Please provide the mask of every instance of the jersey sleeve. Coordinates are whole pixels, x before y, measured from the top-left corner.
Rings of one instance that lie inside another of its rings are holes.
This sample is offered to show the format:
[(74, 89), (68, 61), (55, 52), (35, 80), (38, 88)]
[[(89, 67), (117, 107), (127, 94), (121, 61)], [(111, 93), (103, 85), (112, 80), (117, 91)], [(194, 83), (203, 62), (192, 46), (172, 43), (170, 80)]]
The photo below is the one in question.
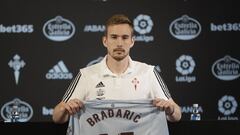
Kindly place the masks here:
[(152, 82), (152, 93), (153, 98), (162, 98), (166, 100), (172, 97), (171, 96), (171, 95), (165, 83), (160, 75), (157, 70), (156, 67), (152, 67), (150, 75)]
[(87, 83), (85, 78), (82, 72), (81, 73), (81, 69), (79, 72), (73, 80), (66, 91), (62, 99), (63, 102), (67, 102), (71, 99), (77, 98), (78, 99), (82, 101), (84, 100), (85, 91)]

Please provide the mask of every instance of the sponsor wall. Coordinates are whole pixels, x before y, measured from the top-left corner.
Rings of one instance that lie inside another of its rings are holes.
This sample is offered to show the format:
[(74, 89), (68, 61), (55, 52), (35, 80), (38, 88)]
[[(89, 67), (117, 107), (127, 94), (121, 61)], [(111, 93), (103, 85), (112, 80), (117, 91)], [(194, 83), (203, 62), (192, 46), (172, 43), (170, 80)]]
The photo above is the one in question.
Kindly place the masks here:
[(2, 121), (11, 122), (17, 121), (24, 122), (51, 121), (51, 117), (53, 108), (61, 99), (71, 81), (78, 72), (79, 69), (99, 62), (104, 56), (106, 51), (101, 42), (101, 38), (105, 29), (104, 24), (107, 18), (116, 13), (122, 13), (128, 15), (133, 22), (136, 42), (134, 47), (131, 51), (131, 57), (136, 60), (142, 61), (157, 66), (158, 69), (169, 89), (172, 96), (181, 107), (183, 114), (182, 121), (189, 121), (195, 105), (199, 114), (197, 119), (205, 121), (232, 120), (239, 120), (240, 112), (239, 106), (240, 102), (239, 87), (240, 65), (239, 34), (240, 30), (239, 13), (239, 8), (231, 0), (223, 2), (217, 1), (200, 1), (182, 0), (164, 1), (144, 0), (140, 1), (136, 0), (108, 0), (104, 1), (98, 0), (84, 0), (82, 1), (49, 1), (45, 3), (44, 1), (30, 1), (22, 2), (20, 1), (2, 2), (3, 5), (0, 10), (0, 31), (1, 75), (0, 73), (1, 89), (0, 104)]

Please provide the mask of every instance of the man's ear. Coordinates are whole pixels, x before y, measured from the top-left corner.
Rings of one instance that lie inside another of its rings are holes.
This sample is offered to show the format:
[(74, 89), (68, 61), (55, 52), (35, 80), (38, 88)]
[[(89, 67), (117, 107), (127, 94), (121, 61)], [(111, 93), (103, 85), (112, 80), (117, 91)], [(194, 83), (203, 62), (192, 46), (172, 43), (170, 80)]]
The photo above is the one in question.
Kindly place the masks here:
[(134, 47), (133, 46), (135, 42), (135, 40), (133, 36), (132, 39), (132, 45), (131, 43), (130, 47)]
[(102, 38), (102, 42), (105, 47), (107, 47), (106, 42), (106, 36), (103, 36)]

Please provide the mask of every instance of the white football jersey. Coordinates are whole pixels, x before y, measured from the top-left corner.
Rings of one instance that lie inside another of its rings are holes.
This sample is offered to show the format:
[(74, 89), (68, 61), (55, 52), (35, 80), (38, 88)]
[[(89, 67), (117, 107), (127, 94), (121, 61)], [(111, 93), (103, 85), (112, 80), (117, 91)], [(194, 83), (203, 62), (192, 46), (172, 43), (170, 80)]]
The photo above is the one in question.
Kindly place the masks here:
[(152, 105), (152, 100), (92, 100), (84, 102), (84, 108), (82, 108), (80, 112), (70, 117), (67, 133), (67, 135), (169, 135), (168, 127), (165, 112), (160, 110)]
[(66, 102), (72, 99), (76, 98), (82, 101), (98, 99), (111, 100), (129, 100), (150, 99), (161, 98), (166, 100), (171, 97), (167, 87), (161, 78), (154, 66), (139, 62), (131, 60), (129, 56), (129, 66), (125, 72), (120, 75), (116, 75), (109, 70), (106, 64), (106, 56), (101, 62), (91, 66), (81, 69), (79, 73), (72, 82), (65, 94), (62, 101)]

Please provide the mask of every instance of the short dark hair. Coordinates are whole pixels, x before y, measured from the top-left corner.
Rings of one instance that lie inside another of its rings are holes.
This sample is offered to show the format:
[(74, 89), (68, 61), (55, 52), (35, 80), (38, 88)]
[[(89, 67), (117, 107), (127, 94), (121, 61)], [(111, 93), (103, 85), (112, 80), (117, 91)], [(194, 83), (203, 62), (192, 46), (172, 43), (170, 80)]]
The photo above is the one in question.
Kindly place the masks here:
[(132, 36), (133, 34), (133, 25), (129, 18), (125, 15), (121, 14), (116, 14), (112, 16), (106, 21), (105, 28), (105, 33), (104, 33), (106, 37), (107, 33), (107, 30), (109, 26), (121, 24), (127, 24), (131, 27), (132, 31)]

